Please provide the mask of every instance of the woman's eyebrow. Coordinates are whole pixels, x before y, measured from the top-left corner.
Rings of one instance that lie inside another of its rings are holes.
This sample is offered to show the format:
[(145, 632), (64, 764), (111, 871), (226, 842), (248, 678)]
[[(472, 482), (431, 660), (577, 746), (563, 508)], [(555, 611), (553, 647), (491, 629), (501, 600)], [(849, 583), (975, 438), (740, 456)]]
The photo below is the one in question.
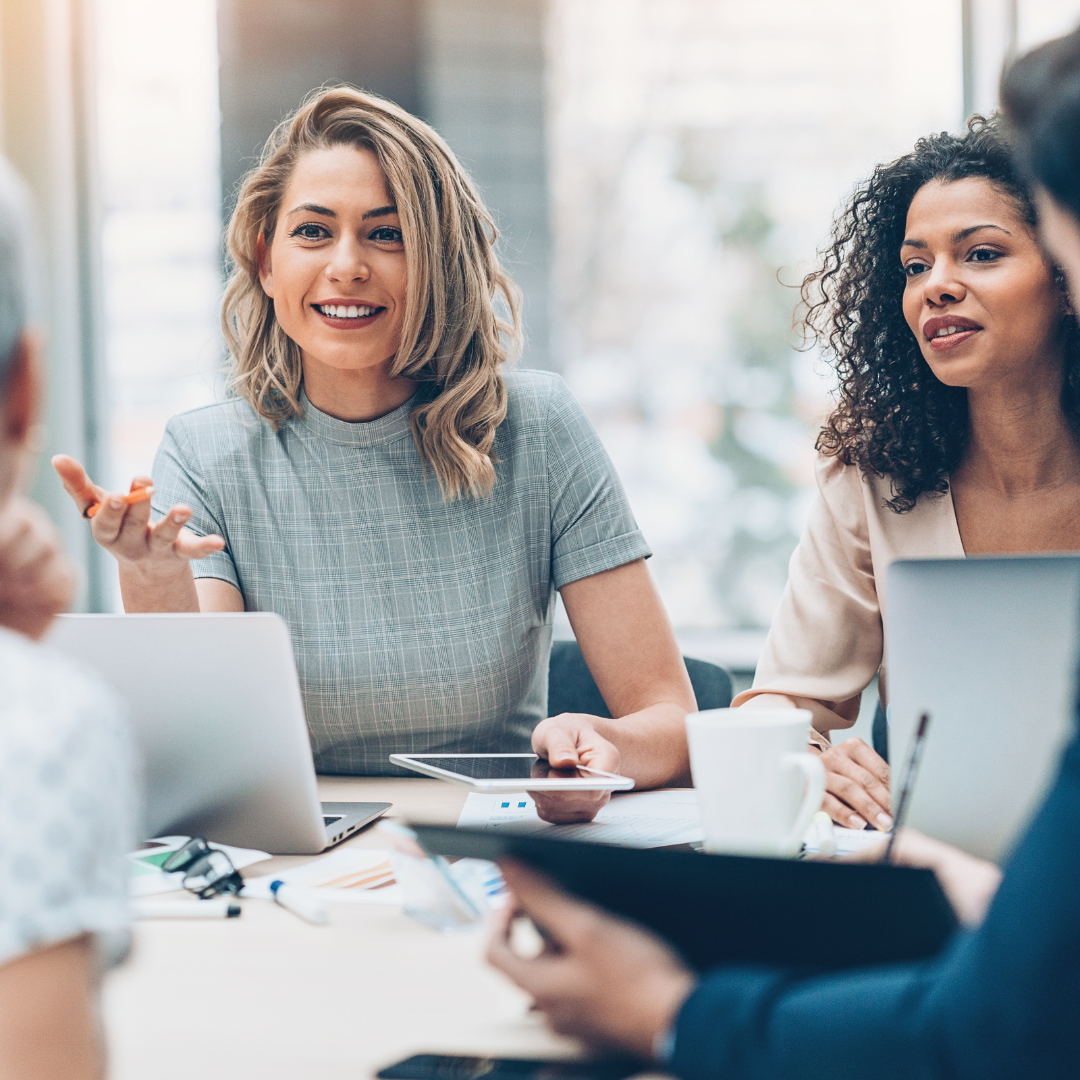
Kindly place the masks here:
[(333, 218), (337, 216), (333, 210), (318, 204), (310, 203), (306, 203), (297, 206), (288, 212), (291, 215), (299, 212), (312, 213)]
[[(958, 243), (980, 230), (989, 229), (997, 230), (1011, 236), (1012, 234), (1001, 226), (993, 224), (982, 224), (963, 229), (953, 234), (950, 238), (951, 243)], [(924, 249), (928, 246), (925, 241), (918, 239), (905, 239), (902, 243), (902, 247), (910, 247)]]
[(1008, 235), (1012, 235), (1009, 231), (998, 225), (992, 224), (981, 224), (961, 230), (956, 233), (950, 238), (952, 243), (957, 243), (967, 238), (978, 231), (986, 229), (992, 229), (1000, 231)]
[(377, 217), (385, 216), (398, 213), (396, 205), (389, 205), (373, 209), (363, 213), (361, 220), (366, 220)]

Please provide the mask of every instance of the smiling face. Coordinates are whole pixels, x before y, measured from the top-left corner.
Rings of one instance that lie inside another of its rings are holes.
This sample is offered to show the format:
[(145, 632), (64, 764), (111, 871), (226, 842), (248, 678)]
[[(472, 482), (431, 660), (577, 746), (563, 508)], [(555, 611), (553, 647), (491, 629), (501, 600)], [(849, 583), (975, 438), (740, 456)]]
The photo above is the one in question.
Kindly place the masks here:
[(1060, 367), (1059, 350), (1056, 345), (1061, 319), (1061, 302), (1049, 267), (1035, 237), (1013, 200), (983, 178), (969, 178), (951, 183), (930, 182), (917, 192), (908, 211), (904, 244), (900, 253), (906, 279), (903, 301), (904, 316), (934, 374), (946, 385), (972, 388), (994, 382), (1045, 376), (1045, 366)]
[(406, 258), (398, 214), (376, 156), (370, 150), (337, 146), (308, 152), (298, 159), (282, 201), (276, 228), (268, 250), (260, 237), (258, 244), (260, 279), (265, 293), (274, 300), (274, 314), (283, 330), (301, 349), (306, 376), (312, 364), (349, 372), (389, 365), (400, 346), (407, 287)]

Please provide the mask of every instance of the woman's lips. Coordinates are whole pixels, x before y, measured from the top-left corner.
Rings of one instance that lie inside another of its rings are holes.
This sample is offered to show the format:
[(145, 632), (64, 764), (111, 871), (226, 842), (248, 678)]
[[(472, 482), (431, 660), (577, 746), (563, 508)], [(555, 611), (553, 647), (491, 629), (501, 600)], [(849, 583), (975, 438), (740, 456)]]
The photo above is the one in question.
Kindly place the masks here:
[(345, 317), (329, 316), (313, 304), (311, 310), (326, 324), (334, 328), (349, 330), (363, 328), (369, 326), (386, 311), (386, 307), (376, 307), (370, 315), (363, 316)]
[(929, 347), (936, 352), (944, 352), (954, 349), (980, 332), (980, 328), (973, 328), (968, 330), (960, 331), (947, 336), (929, 338)]

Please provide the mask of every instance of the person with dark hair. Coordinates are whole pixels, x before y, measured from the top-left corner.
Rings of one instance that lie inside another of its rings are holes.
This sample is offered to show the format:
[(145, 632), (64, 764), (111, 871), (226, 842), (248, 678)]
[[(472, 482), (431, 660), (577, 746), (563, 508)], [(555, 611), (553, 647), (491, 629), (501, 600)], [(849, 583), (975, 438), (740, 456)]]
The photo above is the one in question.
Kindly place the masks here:
[(887, 701), (884, 648), (885, 568), (895, 559), (1080, 549), (1080, 334), (1062, 272), (1039, 246), (1036, 211), (1000, 122), (975, 116), (961, 136), (942, 133), (921, 139), (911, 152), (874, 170), (839, 217), (821, 266), (804, 280), (805, 327), (838, 374), (838, 400), (818, 439), (817, 500), (790, 566), (789, 581), (750, 690), (736, 698), (733, 705), (796, 706), (812, 710), (815, 746), (823, 752), (828, 775), (825, 808), (842, 826), (890, 828), (889, 768), (880, 752), (855, 737), (831, 748), (828, 733), (855, 723), (863, 690), (879, 675), (879, 693)]
[(1074, 309), (1080, 288), (1080, 137), (1080, 27), (1067, 36), (1050, 41), (1017, 61), (1006, 73), (1002, 84), (1001, 97), (1020, 165), (1032, 186), (1032, 197), (1044, 226), (1040, 232), (1048, 253), (1063, 267), (1071, 283)]

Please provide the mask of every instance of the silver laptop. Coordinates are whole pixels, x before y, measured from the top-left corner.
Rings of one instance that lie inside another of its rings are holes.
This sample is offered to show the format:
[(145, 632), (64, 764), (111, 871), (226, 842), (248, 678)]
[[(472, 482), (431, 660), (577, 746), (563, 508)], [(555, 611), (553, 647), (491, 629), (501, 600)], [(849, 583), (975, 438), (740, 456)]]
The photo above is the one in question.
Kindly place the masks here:
[(1007, 857), (1054, 780), (1061, 751), (1073, 732), (1080, 629), (1080, 557), (1067, 555), (897, 561), (888, 570), (889, 613), (886, 631), (890, 763), (896, 789), (920, 713), (931, 713), (922, 760), (911, 798), (907, 824), (977, 855), (1001, 862)]
[(145, 825), (148, 835), (203, 835), (213, 841), (280, 854), (315, 854), (342, 840), (386, 812), (390, 803), (321, 803), (318, 799), (313, 760), (288, 628), (277, 615), (267, 613), (62, 615), (50, 632), (47, 643), (90, 666), (111, 683), (130, 706), (145, 765)]

